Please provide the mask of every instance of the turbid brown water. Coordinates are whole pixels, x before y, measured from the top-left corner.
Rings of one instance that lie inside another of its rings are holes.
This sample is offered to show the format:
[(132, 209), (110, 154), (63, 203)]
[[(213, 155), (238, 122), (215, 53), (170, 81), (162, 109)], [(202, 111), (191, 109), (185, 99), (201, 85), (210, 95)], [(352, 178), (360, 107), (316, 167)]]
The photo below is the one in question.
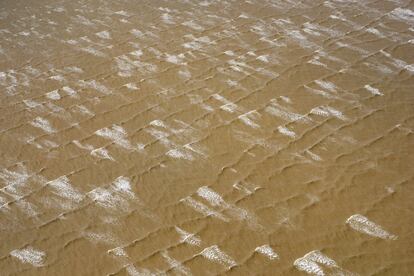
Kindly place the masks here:
[(414, 191), (413, 182), (414, 168), (414, 3), (410, 1), (203, 1), (43, 0), (37, 1), (5, 0), (0, 3), (0, 152), (0, 275), (386, 275), (414, 275)]

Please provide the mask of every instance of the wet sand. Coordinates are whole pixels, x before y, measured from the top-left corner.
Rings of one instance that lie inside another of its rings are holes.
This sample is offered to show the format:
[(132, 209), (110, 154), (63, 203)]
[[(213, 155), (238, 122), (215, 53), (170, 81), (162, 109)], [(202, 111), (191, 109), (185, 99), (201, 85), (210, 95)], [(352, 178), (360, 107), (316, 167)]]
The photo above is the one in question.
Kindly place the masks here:
[(414, 271), (414, 182), (414, 5), (412, 1), (178, 1), (105, 1), (4, 0), (0, 6), (0, 153), (0, 275), (413, 275)]

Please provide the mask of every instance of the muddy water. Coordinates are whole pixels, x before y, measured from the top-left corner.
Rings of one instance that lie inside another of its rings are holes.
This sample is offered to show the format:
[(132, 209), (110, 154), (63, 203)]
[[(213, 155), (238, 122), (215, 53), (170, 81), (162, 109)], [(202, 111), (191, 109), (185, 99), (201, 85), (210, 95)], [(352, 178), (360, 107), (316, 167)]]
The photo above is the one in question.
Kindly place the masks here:
[(81, 1), (6, 1), (0, 4), (0, 153), (0, 266), (2, 275), (391, 275), (410, 275), (414, 273), (413, 201), (414, 127), (414, 6), (412, 1), (114, 1), (101, 0)]

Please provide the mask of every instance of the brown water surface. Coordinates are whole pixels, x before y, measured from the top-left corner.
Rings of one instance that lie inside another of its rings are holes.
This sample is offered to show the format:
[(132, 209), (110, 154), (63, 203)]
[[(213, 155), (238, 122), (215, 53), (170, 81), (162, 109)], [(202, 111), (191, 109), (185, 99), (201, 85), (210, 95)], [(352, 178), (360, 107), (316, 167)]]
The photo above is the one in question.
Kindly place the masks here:
[(172, 1), (81, 0), (39, 1), (3, 0), (0, 7), (0, 275), (408, 275), (414, 275), (414, 168), (414, 2), (409, 0), (393, 1), (257, 1), (253, 0), (215, 1), (178, 0)]

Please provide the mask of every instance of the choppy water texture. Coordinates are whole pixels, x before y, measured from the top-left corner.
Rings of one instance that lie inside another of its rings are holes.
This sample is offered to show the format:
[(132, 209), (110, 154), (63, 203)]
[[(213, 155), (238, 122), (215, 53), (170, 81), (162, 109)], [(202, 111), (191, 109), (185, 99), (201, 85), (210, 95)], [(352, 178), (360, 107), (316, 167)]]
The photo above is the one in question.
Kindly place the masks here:
[(0, 4), (0, 152), (0, 267), (2, 275), (376, 275), (414, 275), (414, 191), (413, 182), (414, 168), (414, 1), (288, 1), (210, 1), (42, 0), (38, 1), (6, 0)]

